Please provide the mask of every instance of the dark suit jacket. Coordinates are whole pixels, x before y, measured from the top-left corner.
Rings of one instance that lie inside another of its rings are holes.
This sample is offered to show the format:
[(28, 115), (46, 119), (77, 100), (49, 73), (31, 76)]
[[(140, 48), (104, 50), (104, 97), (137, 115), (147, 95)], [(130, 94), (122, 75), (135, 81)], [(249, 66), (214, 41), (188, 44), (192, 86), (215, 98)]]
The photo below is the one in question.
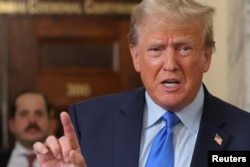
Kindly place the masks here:
[[(84, 102), (80, 102), (71, 106), (70, 109), (70, 113), (79, 141), (83, 154), (87, 163), (88, 167), (138, 167), (143, 116), (145, 101), (145, 89), (143, 88), (138, 89), (114, 95), (109, 95), (92, 99)], [(205, 96), (204, 107), (194, 152), (192, 158), (191, 167), (207, 167), (207, 150), (250, 150), (250, 114), (219, 99), (213, 96), (205, 88)], [(221, 146), (214, 141), (215, 134), (219, 134), (223, 140)]]
[(0, 151), (0, 167), (6, 167), (8, 163), (11, 153), (13, 149), (14, 148), (8, 148), (10, 149), (5, 149)]

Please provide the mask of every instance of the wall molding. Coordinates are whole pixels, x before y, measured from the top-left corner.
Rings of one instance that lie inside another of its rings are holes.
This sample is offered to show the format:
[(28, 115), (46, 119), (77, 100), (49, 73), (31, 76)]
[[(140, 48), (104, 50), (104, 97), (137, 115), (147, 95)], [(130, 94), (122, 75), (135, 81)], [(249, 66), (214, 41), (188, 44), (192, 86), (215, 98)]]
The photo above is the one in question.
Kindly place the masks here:
[(81, 15), (86, 14), (91, 15), (95, 14), (96, 15), (112, 14), (119, 15), (127, 15), (129, 14), (136, 3), (129, 2), (123, 3), (125, 2), (97, 2), (94, 0), (82, 0), (82, 2), (50, 2), (48, 1), (44, 2), (37, 0), (27, 0), (27, 2), (21, 2), (17, 0), (15, 1), (0, 1), (0, 14), (10, 15), (17, 14), (28, 14), (32, 15), (41, 14), (58, 14), (63, 15), (68, 14)]

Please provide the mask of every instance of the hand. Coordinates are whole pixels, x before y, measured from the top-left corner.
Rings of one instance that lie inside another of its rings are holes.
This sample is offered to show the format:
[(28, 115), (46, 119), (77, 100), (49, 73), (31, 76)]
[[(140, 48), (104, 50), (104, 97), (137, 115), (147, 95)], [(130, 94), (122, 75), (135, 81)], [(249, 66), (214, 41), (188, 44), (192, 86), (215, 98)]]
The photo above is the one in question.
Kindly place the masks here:
[(67, 112), (63, 112), (60, 114), (60, 118), (63, 126), (64, 136), (63, 136), (58, 139), (57, 138), (53, 136), (49, 136), (46, 140), (44, 144), (40, 142), (37, 142), (33, 145), (35, 153), (36, 153), (38, 161), (39, 162), (41, 167), (87, 167), (83, 156), (81, 153), (80, 147), (75, 133), (73, 125)]

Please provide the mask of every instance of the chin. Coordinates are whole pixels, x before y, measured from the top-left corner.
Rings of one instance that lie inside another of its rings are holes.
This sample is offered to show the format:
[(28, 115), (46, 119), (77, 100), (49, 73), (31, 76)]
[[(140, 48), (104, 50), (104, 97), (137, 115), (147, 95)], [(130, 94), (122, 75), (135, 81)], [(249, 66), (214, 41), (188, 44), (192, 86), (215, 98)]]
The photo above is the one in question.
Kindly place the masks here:
[(164, 109), (174, 111), (179, 111), (182, 107), (181, 103), (182, 104), (178, 98), (170, 97), (166, 97), (168, 98), (161, 99), (160, 103), (159, 103)]

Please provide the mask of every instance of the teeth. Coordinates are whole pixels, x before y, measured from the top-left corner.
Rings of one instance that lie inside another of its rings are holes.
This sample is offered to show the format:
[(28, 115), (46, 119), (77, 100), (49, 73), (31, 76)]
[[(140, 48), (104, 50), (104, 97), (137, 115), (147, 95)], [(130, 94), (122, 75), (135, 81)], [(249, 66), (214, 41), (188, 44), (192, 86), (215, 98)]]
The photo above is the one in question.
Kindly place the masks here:
[(174, 87), (178, 84), (176, 83), (165, 83), (165, 86), (170, 87)]

